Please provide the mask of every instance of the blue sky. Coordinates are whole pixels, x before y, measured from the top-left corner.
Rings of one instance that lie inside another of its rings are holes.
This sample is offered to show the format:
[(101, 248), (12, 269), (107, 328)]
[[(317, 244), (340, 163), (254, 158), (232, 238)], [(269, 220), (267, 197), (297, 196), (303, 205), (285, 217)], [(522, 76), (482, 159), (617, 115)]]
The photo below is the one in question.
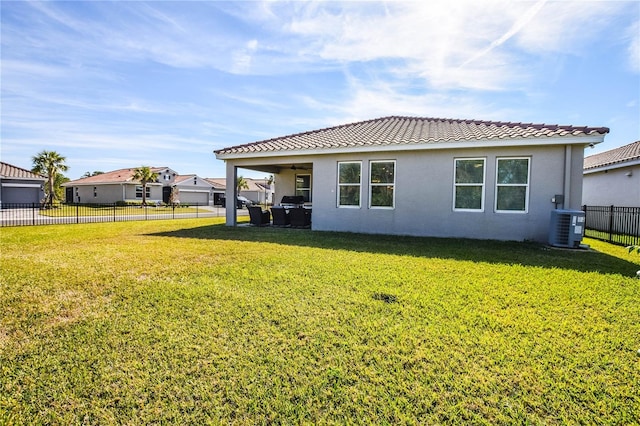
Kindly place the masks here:
[(31, 169), (31, 157), (45, 148), (65, 155), (70, 168), (66, 175), (74, 180), (88, 171), (104, 171), (144, 165), (170, 167), (182, 174), (196, 173), (202, 177), (224, 177), (224, 163), (215, 159), (213, 149), (372, 118), (395, 115), (600, 126), (612, 128), (604, 143), (585, 153), (589, 155), (640, 140), (640, 2), (586, 1), (445, 1), (381, 2), (187, 1), (117, 2), (95, 1), (38, 2), (1, 1), (1, 157), (4, 162)]

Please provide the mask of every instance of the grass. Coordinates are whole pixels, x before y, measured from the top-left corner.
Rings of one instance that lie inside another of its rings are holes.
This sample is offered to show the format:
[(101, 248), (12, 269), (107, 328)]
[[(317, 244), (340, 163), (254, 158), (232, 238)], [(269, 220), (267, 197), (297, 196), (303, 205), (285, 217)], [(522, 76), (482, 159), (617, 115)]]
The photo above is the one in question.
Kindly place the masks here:
[(549, 249), (537, 244), (356, 235), (303, 230), (221, 226), (220, 219), (188, 220), (7, 228), (1, 233), (0, 324), (0, 424), (150, 424), (265, 424), (269, 423), (348, 424), (637, 424), (640, 417), (640, 280), (633, 277), (640, 266), (640, 255), (591, 239), (592, 252)]

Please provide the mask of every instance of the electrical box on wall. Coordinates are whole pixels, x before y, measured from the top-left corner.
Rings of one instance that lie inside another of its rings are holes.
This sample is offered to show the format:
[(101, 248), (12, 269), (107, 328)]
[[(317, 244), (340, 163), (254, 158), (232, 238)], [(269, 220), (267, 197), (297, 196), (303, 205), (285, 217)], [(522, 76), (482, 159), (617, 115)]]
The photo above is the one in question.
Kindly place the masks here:
[(578, 210), (568, 210), (556, 209), (551, 211), (551, 218), (549, 232), (549, 244), (556, 247), (575, 248), (579, 248), (584, 234), (585, 218), (585, 212)]

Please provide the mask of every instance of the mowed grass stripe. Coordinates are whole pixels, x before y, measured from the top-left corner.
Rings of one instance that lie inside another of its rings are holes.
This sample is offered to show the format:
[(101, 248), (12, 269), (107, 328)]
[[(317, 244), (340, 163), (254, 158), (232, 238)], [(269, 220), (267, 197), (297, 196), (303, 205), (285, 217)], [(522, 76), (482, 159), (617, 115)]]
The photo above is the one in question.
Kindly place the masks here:
[(634, 424), (639, 417), (640, 357), (640, 281), (634, 278), (640, 258), (620, 247), (589, 240), (595, 251), (579, 253), (546, 248), (538, 244), (375, 236), (249, 227), (227, 228), (217, 219), (33, 227), (3, 229), (1, 234), (0, 329), (0, 423), (98, 424), (201, 423), (343, 423), (606, 424)]

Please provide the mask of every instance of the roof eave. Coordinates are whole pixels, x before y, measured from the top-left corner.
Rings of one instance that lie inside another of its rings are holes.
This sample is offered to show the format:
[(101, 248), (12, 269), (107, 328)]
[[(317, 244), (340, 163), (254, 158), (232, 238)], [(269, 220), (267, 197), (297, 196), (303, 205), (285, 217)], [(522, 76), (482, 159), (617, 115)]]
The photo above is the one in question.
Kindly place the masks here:
[(347, 147), (338, 147), (322, 149), (287, 150), (271, 151), (256, 151), (240, 153), (215, 153), (217, 160), (228, 160), (254, 158), (323, 155), (351, 153), (400, 151), (413, 151), (455, 149), (491, 148), (504, 147), (533, 146), (568, 145), (580, 145), (584, 146), (595, 145), (603, 142), (605, 134), (594, 134), (596, 135), (551, 137), (540, 138), (502, 139), (476, 140), (470, 140), (450, 142), (446, 141), (440, 142), (392, 144), (369, 146)]
[(640, 165), (640, 158), (629, 160), (623, 160), (613, 163), (592, 167), (584, 170), (583, 174), (588, 174), (600, 172), (617, 169), (636, 166)]

